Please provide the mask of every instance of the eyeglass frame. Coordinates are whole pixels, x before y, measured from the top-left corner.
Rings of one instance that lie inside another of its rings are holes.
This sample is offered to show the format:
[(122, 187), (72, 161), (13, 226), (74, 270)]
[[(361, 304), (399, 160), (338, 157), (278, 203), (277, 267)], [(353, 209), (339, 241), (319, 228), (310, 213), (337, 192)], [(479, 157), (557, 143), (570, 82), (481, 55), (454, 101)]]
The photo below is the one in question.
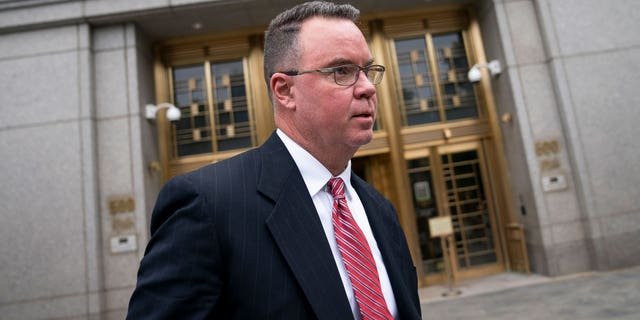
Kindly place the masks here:
[[(310, 73), (316, 72), (321, 73), (333, 73), (334, 82), (338, 85), (343, 86), (351, 86), (355, 84), (358, 80), (360, 72), (362, 71), (370, 82), (374, 85), (378, 85), (382, 81), (386, 68), (381, 65), (374, 64), (363, 67), (355, 64), (345, 64), (339, 66), (307, 70), (295, 71), (296, 70), (279, 72), (289, 76), (295, 76)], [(338, 83), (336, 73), (339, 69), (346, 67), (355, 67), (359, 69), (354, 75), (353, 82), (346, 84)], [(375, 82), (368, 78), (368, 74), (371, 68), (379, 68), (382, 70), (375, 70), (380, 72), (380, 76), (379, 81)]]

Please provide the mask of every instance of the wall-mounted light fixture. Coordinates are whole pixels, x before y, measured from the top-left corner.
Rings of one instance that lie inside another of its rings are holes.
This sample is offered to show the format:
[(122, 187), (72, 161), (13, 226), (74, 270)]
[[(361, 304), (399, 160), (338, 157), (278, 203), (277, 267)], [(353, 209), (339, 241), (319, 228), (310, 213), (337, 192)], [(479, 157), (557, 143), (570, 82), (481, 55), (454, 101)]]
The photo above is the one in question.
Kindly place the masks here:
[(146, 119), (156, 119), (156, 114), (160, 109), (167, 108), (166, 115), (168, 120), (173, 121), (179, 120), (181, 117), (181, 110), (172, 104), (168, 103), (161, 103), (157, 105), (149, 104), (145, 105)]
[(482, 73), (480, 72), (480, 68), (483, 67), (487, 68), (492, 76), (498, 75), (502, 72), (501, 63), (497, 60), (493, 60), (488, 63), (476, 64), (468, 71), (468, 80), (473, 83), (480, 81), (482, 77)]

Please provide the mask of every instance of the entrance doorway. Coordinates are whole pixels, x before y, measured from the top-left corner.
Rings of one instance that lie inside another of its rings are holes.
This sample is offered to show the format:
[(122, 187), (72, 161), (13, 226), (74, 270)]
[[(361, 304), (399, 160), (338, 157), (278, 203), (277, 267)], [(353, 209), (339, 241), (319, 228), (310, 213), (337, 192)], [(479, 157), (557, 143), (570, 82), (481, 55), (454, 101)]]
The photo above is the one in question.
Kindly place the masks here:
[(407, 165), (412, 194), (422, 267), (423, 279), (426, 283), (442, 282), (445, 271), (445, 263), (440, 239), (431, 237), (428, 221), (431, 217), (450, 216), (453, 222), (454, 234), (453, 239), (454, 255), (452, 259), (453, 272), (460, 278), (468, 278), (504, 271), (498, 233), (498, 224), (488, 177), (483, 149), (480, 141), (461, 144), (433, 147), (417, 152), (413, 152), (407, 161)]

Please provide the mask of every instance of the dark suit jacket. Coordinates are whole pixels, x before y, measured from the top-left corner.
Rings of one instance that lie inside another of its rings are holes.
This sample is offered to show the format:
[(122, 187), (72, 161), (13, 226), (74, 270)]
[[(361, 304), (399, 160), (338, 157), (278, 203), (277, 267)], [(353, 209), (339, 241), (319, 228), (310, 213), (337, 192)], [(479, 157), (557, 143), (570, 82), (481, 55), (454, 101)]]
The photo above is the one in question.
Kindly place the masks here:
[[(337, 268), (315, 207), (295, 163), (280, 139), (274, 134), (262, 146), (230, 159), (172, 179), (161, 190), (152, 216), (151, 238), (139, 268), (137, 286), (131, 298), (127, 319), (351, 319), (352, 315)], [(362, 201), (386, 266), (399, 310), (399, 319), (421, 319), (416, 274), (404, 236), (391, 203), (360, 178), (352, 175), (352, 184)]]

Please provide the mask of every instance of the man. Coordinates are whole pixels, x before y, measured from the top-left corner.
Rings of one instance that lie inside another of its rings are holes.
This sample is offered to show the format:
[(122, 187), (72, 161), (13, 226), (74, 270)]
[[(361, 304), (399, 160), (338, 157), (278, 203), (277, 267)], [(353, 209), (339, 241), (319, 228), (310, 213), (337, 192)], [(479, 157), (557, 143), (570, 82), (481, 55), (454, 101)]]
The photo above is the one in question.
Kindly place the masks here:
[(260, 147), (233, 158), (175, 178), (168, 182), (158, 197), (151, 224), (151, 238), (140, 266), (137, 286), (129, 304), (128, 319), (420, 319), (416, 274), (403, 233), (392, 205), (370, 186), (351, 173), (350, 160), (358, 148), (371, 140), (377, 105), (375, 85), (382, 79), (384, 67), (375, 65), (365, 39), (355, 24), (359, 11), (349, 5), (337, 5), (326, 2), (308, 2), (282, 13), (272, 21), (266, 34), (265, 51), (265, 74), (274, 106), (277, 131)]

